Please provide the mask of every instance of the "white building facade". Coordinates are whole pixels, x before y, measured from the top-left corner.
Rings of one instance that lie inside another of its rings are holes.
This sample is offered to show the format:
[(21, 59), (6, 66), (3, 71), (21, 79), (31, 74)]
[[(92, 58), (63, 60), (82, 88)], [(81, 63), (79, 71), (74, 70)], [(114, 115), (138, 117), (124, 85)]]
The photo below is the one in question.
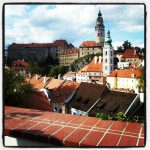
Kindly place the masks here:
[(111, 42), (112, 44), (112, 41), (110, 35), (110, 31), (108, 31), (107, 34), (107, 36), (105, 40), (105, 44), (103, 50), (103, 75), (106, 76), (110, 74), (114, 69), (114, 47), (113, 49)]

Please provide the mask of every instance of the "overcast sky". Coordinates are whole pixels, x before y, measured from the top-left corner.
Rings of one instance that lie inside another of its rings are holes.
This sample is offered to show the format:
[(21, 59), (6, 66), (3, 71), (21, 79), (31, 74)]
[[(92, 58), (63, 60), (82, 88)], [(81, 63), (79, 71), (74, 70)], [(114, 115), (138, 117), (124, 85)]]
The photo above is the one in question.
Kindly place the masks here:
[(105, 28), (105, 34), (109, 28), (112, 39), (112, 43), (115, 48), (121, 45), (125, 40), (129, 40), (134, 46), (144, 47), (144, 5), (5, 5), (5, 47), (14, 42), (17, 43), (50, 43), (57, 39), (66, 39), (69, 43), (73, 43), (77, 48), (83, 41), (90, 40), (95, 40), (95, 25), (99, 8), (100, 8), (103, 17)]

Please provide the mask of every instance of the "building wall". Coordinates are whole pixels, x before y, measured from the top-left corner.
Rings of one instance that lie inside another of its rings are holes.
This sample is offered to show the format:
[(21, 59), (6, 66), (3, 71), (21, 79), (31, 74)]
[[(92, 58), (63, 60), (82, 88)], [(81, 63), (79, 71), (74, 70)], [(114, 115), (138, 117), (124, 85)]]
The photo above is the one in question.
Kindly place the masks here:
[(74, 53), (70, 54), (60, 54), (59, 61), (60, 66), (70, 66), (71, 64), (72, 63), (77, 59), (79, 58), (79, 53)]
[(88, 77), (87, 73), (83, 74), (76, 74), (76, 82), (89, 82), (89, 75)]
[(103, 51), (103, 75), (109, 75), (114, 69), (114, 52), (113, 47), (112, 49), (109, 45), (105, 45)]
[(110, 77), (106, 77), (107, 83), (109, 83), (111, 89), (114, 88), (119, 88), (128, 89), (132, 90), (137, 91), (138, 80), (135, 78), (122, 78)]
[(89, 54), (93, 54), (102, 53), (102, 49), (99, 47), (80, 47), (80, 57), (81, 57), (85, 56)]
[(138, 63), (138, 65), (141, 61), (141, 59), (137, 58), (126, 58), (122, 60), (126, 60), (124, 61), (131, 63)]
[(129, 67), (129, 62), (118, 62), (117, 66), (119, 67), (117, 68), (121, 68), (121, 69)]

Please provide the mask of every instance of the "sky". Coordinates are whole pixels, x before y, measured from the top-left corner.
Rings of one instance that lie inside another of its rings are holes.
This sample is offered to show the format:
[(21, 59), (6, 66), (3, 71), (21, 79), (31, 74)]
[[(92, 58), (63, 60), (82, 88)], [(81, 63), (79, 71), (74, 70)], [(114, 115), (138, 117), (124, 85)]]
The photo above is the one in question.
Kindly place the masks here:
[(133, 46), (144, 47), (144, 5), (83, 5), (44, 5), (33, 4), (31, 5), (10, 5), (6, 4), (5, 7), (5, 48), (7, 48), (9, 44), (14, 43), (51, 43), (57, 39), (66, 39), (70, 43), (71, 43), (78, 48), (83, 41), (91, 40), (95, 40), (95, 26), (98, 13), (100, 8), (103, 17), (105, 28), (105, 33), (110, 30), (112, 40), (112, 44), (115, 49), (119, 46), (121, 46), (126, 39), (131, 42)]

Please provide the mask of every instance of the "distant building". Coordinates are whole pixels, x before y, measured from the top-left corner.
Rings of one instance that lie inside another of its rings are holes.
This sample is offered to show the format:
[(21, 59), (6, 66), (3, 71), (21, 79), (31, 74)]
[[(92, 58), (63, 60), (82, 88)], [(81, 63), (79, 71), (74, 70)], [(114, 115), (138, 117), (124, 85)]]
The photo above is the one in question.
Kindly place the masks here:
[(87, 56), (85, 55), (93, 54), (102, 53), (102, 47), (98, 45), (95, 41), (85, 41), (80, 45), (79, 49), (80, 47), (80, 57)]
[(106, 77), (106, 80), (109, 85), (111, 89), (117, 89), (134, 90), (137, 94), (138, 92), (138, 79), (140, 78), (141, 74), (141, 73), (140, 69), (136, 68), (137, 69), (131, 69), (117, 70), (117, 69), (112, 72), (111, 74)]
[(73, 62), (79, 58), (79, 49), (70, 49), (68, 50), (64, 50), (63, 53), (62, 52), (59, 56), (59, 62), (60, 66), (70, 66)]
[(29, 63), (25, 62), (27, 61), (21, 60), (16, 60), (18, 61), (13, 61), (12, 68), (13, 72), (16, 73), (17, 73), (21, 75), (25, 75), (25, 74), (29, 73), (29, 65), (30, 67)]
[(123, 54), (122, 59), (121, 57), (121, 61), (124, 61), (132, 63), (138, 63), (138, 64), (143, 61), (144, 57), (144, 56), (143, 52), (140, 52), (135, 49), (126, 49), (124, 53)]
[(63, 75), (63, 80), (70, 81), (76, 81), (76, 72), (70, 72), (72, 71), (68, 72), (67, 73)]
[(19, 59), (32, 60), (44, 61), (48, 56), (49, 55), (51, 55), (54, 59), (58, 59), (59, 58), (59, 54), (63, 52), (63, 50), (74, 48), (72, 44), (68, 44), (66, 40), (57, 40), (52, 43), (38, 43), (22, 44), (12, 43), (8, 48), (8, 57), (10, 58), (19, 60)]
[(117, 65), (118, 68), (121, 69), (129, 68), (130, 67), (130, 63), (128, 62), (118, 62)]

